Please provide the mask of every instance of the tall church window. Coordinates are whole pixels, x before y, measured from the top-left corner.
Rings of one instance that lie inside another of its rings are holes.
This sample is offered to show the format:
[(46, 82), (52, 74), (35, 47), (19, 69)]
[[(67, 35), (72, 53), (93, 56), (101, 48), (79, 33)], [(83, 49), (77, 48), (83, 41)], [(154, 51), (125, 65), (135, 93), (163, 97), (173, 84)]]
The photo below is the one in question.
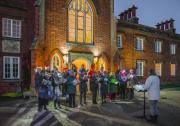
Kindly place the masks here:
[(92, 10), (87, 0), (72, 0), (69, 6), (68, 13), (68, 38), (69, 42), (73, 42), (84, 43), (91, 44), (93, 41), (93, 30), (92, 26), (93, 20), (93, 15)]

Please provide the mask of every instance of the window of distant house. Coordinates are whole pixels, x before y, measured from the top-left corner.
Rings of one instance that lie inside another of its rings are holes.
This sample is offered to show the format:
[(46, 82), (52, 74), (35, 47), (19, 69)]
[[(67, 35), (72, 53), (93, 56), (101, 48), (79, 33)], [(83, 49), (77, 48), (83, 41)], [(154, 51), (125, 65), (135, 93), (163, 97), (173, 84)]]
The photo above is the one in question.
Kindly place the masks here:
[(160, 63), (156, 63), (155, 66), (155, 71), (158, 76), (161, 76), (162, 74), (162, 64)]
[(172, 55), (176, 54), (176, 44), (171, 44), (170, 47), (170, 52)]
[(2, 21), (2, 36), (5, 37), (20, 38), (21, 38), (21, 21), (19, 20), (10, 19), (6, 18), (3, 18)]
[(3, 59), (3, 78), (6, 79), (19, 79), (20, 73), (20, 66), (19, 68), (20, 64), (20, 59), (21, 58), (17, 57), (4, 56)]
[(170, 64), (170, 74), (171, 76), (175, 76), (176, 74), (176, 64)]
[(162, 49), (162, 42), (160, 41), (155, 41), (155, 52), (157, 53), (161, 53)]
[(144, 61), (137, 61), (136, 64), (136, 75), (139, 76), (144, 76)]
[(137, 37), (136, 40), (136, 50), (139, 51), (140, 51), (144, 50), (144, 39), (139, 37)]
[(84, 43), (90, 44), (93, 43), (93, 15), (92, 10), (87, 0), (72, 0), (69, 6), (68, 11), (68, 26), (69, 26), (68, 30), (69, 34), (68, 33), (69, 42), (73, 42)]
[(117, 46), (118, 48), (122, 48), (122, 35), (120, 33), (117, 37)]

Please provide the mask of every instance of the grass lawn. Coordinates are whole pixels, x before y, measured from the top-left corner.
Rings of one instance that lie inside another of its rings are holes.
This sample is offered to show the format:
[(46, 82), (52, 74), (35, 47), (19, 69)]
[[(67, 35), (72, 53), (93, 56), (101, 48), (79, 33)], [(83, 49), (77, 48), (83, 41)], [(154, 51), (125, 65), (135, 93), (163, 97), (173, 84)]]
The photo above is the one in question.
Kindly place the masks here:
[(14, 92), (7, 92), (9, 93), (4, 93), (0, 95), (0, 97), (8, 97), (12, 98), (21, 97), (22, 95), (22, 93), (18, 92), (20, 93)]

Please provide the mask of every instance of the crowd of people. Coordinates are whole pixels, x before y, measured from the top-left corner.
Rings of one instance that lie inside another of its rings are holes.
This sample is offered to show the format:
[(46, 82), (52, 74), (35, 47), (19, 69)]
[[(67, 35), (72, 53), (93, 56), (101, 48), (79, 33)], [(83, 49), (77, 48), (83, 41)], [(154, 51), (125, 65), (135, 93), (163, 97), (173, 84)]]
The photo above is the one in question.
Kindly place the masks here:
[[(107, 102), (110, 102), (115, 99), (119, 96), (120, 100), (127, 100), (125, 99), (132, 100), (134, 97), (134, 85), (138, 82), (135, 74), (132, 68), (128, 71), (124, 70), (126, 69), (121, 70), (117, 70), (114, 74), (107, 71), (106, 72), (102, 66), (99, 71), (95, 71), (95, 65), (93, 64), (91, 65), (90, 70), (86, 70), (84, 65), (82, 64), (79, 71), (73, 63), (71, 69), (67, 69), (61, 72), (55, 67), (53, 71), (37, 69), (35, 76), (35, 87), (38, 97), (38, 111), (41, 111), (43, 109), (47, 110), (48, 100), (53, 100), (55, 109), (61, 109), (61, 96), (65, 96), (70, 107), (76, 107), (76, 86), (79, 85), (79, 93), (80, 93), (79, 97), (81, 106), (87, 104), (86, 99), (88, 88), (88, 81), (92, 97), (92, 103), (97, 105), (97, 96), (100, 95), (101, 99), (101, 105)], [(157, 120), (158, 111), (157, 107), (157, 103), (159, 99), (160, 95), (160, 82), (159, 77), (155, 74), (154, 70), (150, 70), (149, 75), (145, 83), (143, 88), (148, 91), (150, 104), (150, 109), (152, 120)]]
[(103, 104), (107, 102), (108, 101), (110, 102), (115, 99), (117, 95), (123, 100), (127, 99), (131, 100), (134, 96), (134, 91), (133, 86), (136, 82), (136, 77), (133, 70), (131, 69), (127, 74), (126, 70), (117, 70), (115, 74), (111, 73), (108, 72), (104, 70), (104, 67), (101, 67), (99, 71), (95, 71), (95, 67), (92, 63), (90, 70), (86, 70), (84, 65), (82, 64), (80, 69), (78, 71), (74, 64), (72, 64), (72, 68), (61, 72), (56, 68), (55, 67), (53, 71), (43, 70), (37, 69), (35, 76), (35, 87), (36, 91), (37, 91), (39, 104), (38, 109), (40, 111), (43, 109), (47, 109), (48, 100), (53, 99), (54, 103), (54, 107), (55, 109), (59, 109), (61, 108), (60, 97), (64, 96), (68, 99), (69, 107), (75, 107), (76, 105), (76, 85), (79, 85), (80, 101), (79, 105), (83, 105), (86, 104), (86, 97), (88, 89), (88, 78), (90, 81), (90, 89), (92, 96), (92, 102), (93, 104), (97, 104), (97, 95), (101, 95), (101, 103)]

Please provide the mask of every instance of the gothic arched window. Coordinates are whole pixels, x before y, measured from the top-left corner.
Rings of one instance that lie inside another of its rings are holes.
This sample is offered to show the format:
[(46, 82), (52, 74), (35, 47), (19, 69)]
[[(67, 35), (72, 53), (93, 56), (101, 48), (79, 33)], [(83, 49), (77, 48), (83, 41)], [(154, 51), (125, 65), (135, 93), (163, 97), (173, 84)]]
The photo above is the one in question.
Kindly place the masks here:
[(52, 57), (51, 64), (51, 69), (52, 71), (55, 67), (56, 68), (60, 69), (61, 63), (61, 61), (59, 55), (57, 53)]
[(68, 31), (69, 39), (68, 37), (69, 42), (73, 42), (84, 43), (90, 44), (93, 43), (93, 15), (92, 10), (87, 0), (72, 0), (69, 6), (68, 11)]

